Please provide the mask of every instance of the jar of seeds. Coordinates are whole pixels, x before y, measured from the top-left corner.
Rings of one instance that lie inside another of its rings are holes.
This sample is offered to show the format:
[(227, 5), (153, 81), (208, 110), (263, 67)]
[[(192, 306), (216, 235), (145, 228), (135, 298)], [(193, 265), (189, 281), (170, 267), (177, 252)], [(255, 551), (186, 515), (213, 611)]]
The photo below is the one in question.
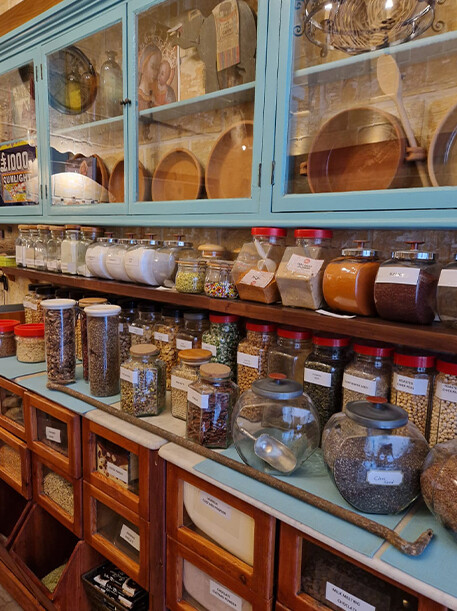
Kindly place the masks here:
[(343, 395), (342, 410), (345, 411), (346, 404), (351, 401), (362, 400), (369, 396), (382, 397), (388, 399), (390, 394), (390, 387), (392, 375), (392, 363), (393, 347), (379, 345), (366, 342), (367, 343), (356, 343), (353, 347), (354, 355), (352, 360), (346, 367), (344, 371), (343, 382)]
[(391, 402), (396, 404), (403, 408), (408, 414), (410, 421), (416, 425), (424, 436), (426, 435), (428, 422), (429, 410), (433, 385), (435, 357), (416, 353), (405, 353), (395, 352), (394, 357), (394, 364), (391, 388)]
[(137, 307), (137, 302), (130, 299), (124, 299), (117, 302), (121, 307), (121, 311), (119, 319), (119, 329), (120, 351), (120, 362), (122, 363), (129, 359), (132, 336), (130, 332), (129, 327), (138, 316)]
[[(85, 298), (78, 301), (77, 321), (75, 329), (76, 336), (77, 356), (83, 362), (83, 377), (85, 381), (89, 381), (89, 360), (88, 349), (87, 326), (87, 316), (84, 310), (87, 307), (94, 305), (102, 305), (107, 303), (107, 298)], [(79, 341), (81, 348), (81, 357), (78, 356), (78, 334), (79, 336)]]
[(154, 344), (139, 344), (130, 347), (130, 358), (120, 367), (121, 391), (121, 410), (137, 417), (158, 415), (165, 407), (166, 390), (165, 365), (159, 357), (159, 350)]
[(199, 349), (186, 349), (178, 352), (178, 364), (172, 368), (171, 377), (171, 407), (173, 416), (185, 420), (187, 413), (187, 398), (188, 388), (190, 384), (198, 379), (199, 369), (200, 365), (209, 363), (212, 355), (211, 351)]
[(231, 442), (231, 418), (233, 408), (238, 398), (239, 390), (236, 384), (231, 381), (232, 373), (228, 366), (215, 363), (208, 363), (200, 367), (200, 378), (189, 386), (188, 391), (186, 437), (192, 441), (209, 448), (227, 448)]
[(131, 336), (131, 345), (135, 345), (144, 343), (149, 344), (154, 343), (154, 328), (157, 321), (161, 319), (160, 313), (154, 303), (150, 302), (140, 302), (137, 306), (137, 316), (134, 321), (128, 324), (128, 328)]
[(268, 371), (268, 354), (274, 343), (275, 339), (274, 333), (276, 328), (274, 324), (259, 324), (251, 321), (246, 323), (247, 337), (238, 345), (237, 358), (237, 378), (239, 387), (241, 393), (249, 389), (254, 381), (261, 378), (267, 377)]
[(28, 284), (28, 291), (23, 300), (23, 304), (25, 320), (25, 323), (32, 323), (33, 321), (32, 319), (34, 314), (37, 310), (36, 297), (35, 292), (36, 288), (43, 285), (37, 284)]
[(200, 260), (189, 259), (187, 260), (179, 260), (175, 281), (175, 286), (177, 291), (183, 293), (189, 293), (196, 294), (203, 293), (206, 270), (206, 262), (200, 259)]
[(75, 351), (75, 311), (76, 301), (72, 299), (51, 299), (40, 302), (45, 311), (45, 338), (47, 369), (48, 381), (60, 384), (68, 384), (75, 381), (75, 368), (76, 364)]
[(15, 326), (19, 325), (19, 321), (11, 319), (7, 319), (5, 320), (0, 320), (0, 358), (3, 357), (14, 356), (16, 353), (16, 344), (15, 340), (14, 331)]
[(55, 290), (52, 286), (48, 285), (43, 285), (35, 288), (35, 295), (32, 301), (34, 307), (31, 312), (31, 316), (32, 322), (37, 324), (44, 323), (44, 312), (42, 306), (42, 301), (46, 299), (50, 299), (54, 298), (55, 294)]
[(44, 323), (32, 324), (19, 324), (14, 327), (14, 332), (16, 340), (16, 357), (19, 362), (33, 363), (45, 361), (45, 356)]
[(119, 373), (120, 369), (119, 354), (119, 334), (118, 336), (120, 306), (104, 304), (86, 307), (84, 311), (87, 317), (87, 330), (89, 361), (89, 371), (90, 393), (95, 396), (111, 396), (119, 393)]
[(208, 260), (205, 280), (204, 291), (207, 296), (222, 299), (234, 299), (238, 298), (238, 292), (232, 278), (233, 261), (212, 260), (214, 261)]
[(311, 332), (294, 328), (284, 327), (277, 328), (277, 339), (268, 356), (268, 374), (278, 373), (285, 374), (286, 378), (297, 381), (302, 385), (304, 373), (304, 363), (311, 351)]
[(344, 369), (347, 363), (347, 348), (351, 340), (346, 337), (321, 333), (313, 337), (313, 352), (306, 358), (304, 372), (304, 392), (308, 394), (315, 406), (319, 414), (321, 430), (333, 414), (341, 409), (342, 393), (342, 384)]
[(202, 336), (205, 331), (209, 328), (209, 324), (207, 314), (203, 312), (185, 312), (183, 316), (184, 322), (184, 328), (181, 329), (177, 335), (176, 346), (178, 350), (186, 350), (194, 348), (201, 348)]
[(446, 442), (457, 437), (457, 363), (438, 360), (436, 364), (437, 375), (434, 382), (433, 395), (428, 439), (431, 447), (438, 443)]
[(163, 308), (161, 320), (157, 322), (154, 328), (154, 342), (160, 350), (161, 359), (166, 363), (166, 370), (167, 390), (171, 389), (171, 371), (178, 359), (177, 355), (178, 351), (176, 345), (176, 338), (181, 329), (182, 322), (181, 313), (179, 310), (171, 308)]
[(232, 315), (222, 315), (210, 314), (209, 318), (210, 322), (210, 328), (202, 335), (202, 349), (209, 350), (213, 355), (211, 361), (229, 366), (232, 372), (234, 379), (236, 378), (237, 351), (241, 336), (239, 326), (240, 316)]
[(421, 469), (428, 452), (427, 442), (415, 425), (408, 421), (408, 414), (401, 407), (388, 403), (385, 398), (371, 397), (366, 400), (349, 402), (346, 408), (346, 412), (333, 415), (324, 429), (322, 440), (324, 459), (331, 472), (334, 482), (343, 498), (358, 510), (366, 513), (395, 514), (405, 509), (420, 493), (420, 479)]

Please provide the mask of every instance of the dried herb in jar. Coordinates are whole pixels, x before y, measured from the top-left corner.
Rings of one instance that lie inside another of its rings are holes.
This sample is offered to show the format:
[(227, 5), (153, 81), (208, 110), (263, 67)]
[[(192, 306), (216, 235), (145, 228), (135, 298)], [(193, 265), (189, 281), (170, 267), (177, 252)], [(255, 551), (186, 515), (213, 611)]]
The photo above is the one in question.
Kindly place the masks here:
[(121, 410), (137, 417), (158, 415), (165, 408), (166, 382), (166, 370), (165, 363), (158, 358), (160, 351), (154, 344), (140, 344), (130, 347), (130, 359), (122, 365), (120, 372), (121, 384)]

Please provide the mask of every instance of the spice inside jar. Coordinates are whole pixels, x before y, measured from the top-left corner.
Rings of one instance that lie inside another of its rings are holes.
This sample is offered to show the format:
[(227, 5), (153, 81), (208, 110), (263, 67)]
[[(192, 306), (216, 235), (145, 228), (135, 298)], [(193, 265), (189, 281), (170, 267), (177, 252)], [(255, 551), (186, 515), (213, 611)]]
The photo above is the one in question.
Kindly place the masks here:
[(434, 382), (433, 397), (431, 411), (429, 433), (428, 438), (430, 446), (448, 441), (457, 437), (457, 363), (438, 360), (436, 364), (437, 375)]
[(137, 306), (137, 315), (133, 322), (128, 322), (128, 329), (131, 335), (131, 345), (142, 344), (142, 343), (149, 344), (154, 343), (154, 329), (156, 322), (160, 321), (161, 315), (154, 303), (148, 302), (140, 302)]
[(186, 349), (178, 352), (178, 364), (172, 369), (171, 376), (171, 407), (173, 416), (185, 420), (187, 415), (187, 400), (188, 388), (190, 384), (198, 379), (199, 369), (200, 365), (210, 362), (212, 355), (211, 351), (200, 349)]
[(158, 415), (165, 408), (166, 380), (165, 363), (158, 358), (160, 353), (159, 349), (153, 344), (138, 344), (130, 348), (130, 359), (122, 364), (120, 371), (121, 387), (121, 410), (137, 417)]
[(119, 334), (118, 336), (120, 306), (114, 305), (95, 305), (84, 308), (87, 318), (87, 329), (89, 360), (89, 371), (90, 393), (95, 396), (111, 396), (119, 393), (119, 375), (120, 367)]
[(241, 336), (239, 326), (240, 317), (233, 315), (222, 315), (210, 314), (210, 328), (202, 335), (202, 349), (209, 350), (213, 355), (211, 361), (229, 366), (235, 379), (236, 379), (237, 360), (237, 351)]
[(51, 299), (42, 301), (42, 306), (45, 310), (45, 336), (47, 371), (49, 381), (64, 384), (68, 384), (75, 381), (75, 368), (76, 364), (75, 349), (75, 309), (76, 301), (72, 299)]
[(16, 339), (16, 356), (18, 361), (30, 363), (43, 362), (45, 361), (45, 339), (44, 341), (45, 326), (43, 322), (38, 324), (20, 324), (15, 326), (14, 331)]
[(78, 343), (79, 341), (81, 355), (80, 360), (82, 360), (83, 366), (83, 377), (85, 381), (89, 381), (89, 356), (88, 349), (87, 326), (87, 316), (84, 310), (87, 307), (94, 305), (102, 305), (107, 303), (107, 298), (85, 298), (78, 301), (77, 321), (75, 329), (76, 338), (77, 356), (78, 358)]
[(19, 321), (11, 319), (0, 320), (0, 358), (3, 357), (14, 356), (16, 353), (16, 344), (14, 334), (14, 330), (15, 326), (19, 325)]
[(43, 466), (44, 475), (42, 485), (43, 493), (63, 509), (69, 516), (73, 517), (74, 513), (74, 491), (72, 483), (53, 471)]
[(267, 377), (268, 371), (268, 354), (275, 341), (274, 333), (276, 328), (274, 324), (260, 324), (250, 321), (246, 323), (247, 337), (239, 344), (237, 354), (237, 378), (239, 387), (241, 393), (249, 389), (254, 381), (261, 378)]
[(129, 325), (131, 325), (137, 317), (137, 301), (127, 299), (118, 301), (118, 303), (121, 307), (121, 311), (119, 319), (119, 330), (120, 352), (120, 362), (123, 363), (129, 358), (132, 341), (132, 336), (129, 329)]

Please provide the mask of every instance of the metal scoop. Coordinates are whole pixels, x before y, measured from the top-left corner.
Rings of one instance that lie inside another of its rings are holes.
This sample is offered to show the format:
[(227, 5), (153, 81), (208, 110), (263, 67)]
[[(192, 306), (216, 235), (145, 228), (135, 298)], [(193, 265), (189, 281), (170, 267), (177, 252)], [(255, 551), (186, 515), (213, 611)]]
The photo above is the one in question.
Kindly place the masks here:
[(297, 467), (297, 460), (293, 452), (284, 444), (268, 434), (264, 433), (257, 437), (253, 435), (244, 428), (239, 427), (241, 432), (254, 441), (254, 454), (278, 471), (285, 473), (290, 473)]

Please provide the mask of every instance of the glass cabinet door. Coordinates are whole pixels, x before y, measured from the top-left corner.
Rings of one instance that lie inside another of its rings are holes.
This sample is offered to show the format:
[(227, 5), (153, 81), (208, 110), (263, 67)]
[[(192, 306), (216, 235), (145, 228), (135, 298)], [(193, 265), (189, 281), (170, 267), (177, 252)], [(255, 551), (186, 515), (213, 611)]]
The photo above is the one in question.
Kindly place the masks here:
[(455, 207), (457, 170), (457, 3), (448, 1), (418, 0), (284, 0), (282, 10), (278, 89), (278, 114), (276, 134), (276, 166), (278, 179), (273, 190), (273, 211), (299, 212)]

